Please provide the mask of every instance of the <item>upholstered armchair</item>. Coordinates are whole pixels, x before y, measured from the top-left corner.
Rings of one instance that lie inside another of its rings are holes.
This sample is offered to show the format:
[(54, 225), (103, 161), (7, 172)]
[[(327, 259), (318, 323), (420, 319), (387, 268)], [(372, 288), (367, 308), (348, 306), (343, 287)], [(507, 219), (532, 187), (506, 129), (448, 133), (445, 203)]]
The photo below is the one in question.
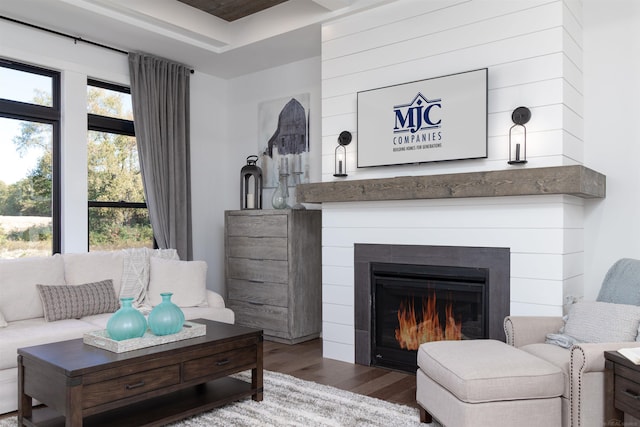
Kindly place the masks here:
[[(622, 415), (613, 408), (613, 376), (605, 367), (604, 352), (626, 347), (640, 347), (633, 334), (637, 335), (638, 325), (640, 318), (633, 319), (638, 313), (632, 305), (640, 306), (640, 260), (621, 259), (612, 266), (606, 275), (596, 302), (587, 303), (575, 303), (573, 309), (577, 309), (580, 304), (585, 308), (580, 319), (579, 310), (570, 309), (566, 324), (562, 317), (542, 317), (508, 316), (504, 321), (507, 343), (547, 361), (561, 368), (565, 377), (565, 386), (562, 398), (562, 427), (618, 425)], [(552, 343), (547, 334), (557, 334), (561, 337), (568, 337), (569, 341), (563, 343), (567, 348)], [(571, 334), (584, 336), (577, 341), (595, 341), (593, 342), (572, 342)], [(616, 337), (615, 342), (604, 342), (608, 336)], [(620, 335), (616, 333), (625, 327), (627, 331), (627, 335)], [(584, 325), (586, 331), (578, 331)], [(585, 315), (590, 317), (585, 321)], [(635, 332), (633, 324), (635, 320)]]

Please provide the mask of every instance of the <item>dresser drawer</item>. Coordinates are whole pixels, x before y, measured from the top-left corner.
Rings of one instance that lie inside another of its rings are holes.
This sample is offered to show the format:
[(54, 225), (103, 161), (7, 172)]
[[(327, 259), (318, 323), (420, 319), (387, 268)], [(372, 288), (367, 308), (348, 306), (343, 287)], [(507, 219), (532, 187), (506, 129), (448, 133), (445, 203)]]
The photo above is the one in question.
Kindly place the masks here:
[(84, 409), (145, 393), (153, 390), (160, 389), (180, 383), (180, 366), (176, 364), (156, 369), (141, 372), (87, 385), (83, 387), (83, 407)]
[(259, 260), (240, 258), (235, 258), (229, 257), (227, 260), (227, 277), (231, 279), (239, 279), (251, 281), (264, 282), (286, 283), (288, 280), (288, 264), (286, 261), (266, 260)]
[(615, 378), (615, 406), (633, 417), (640, 418), (640, 410), (639, 406), (640, 398), (640, 384), (629, 380), (627, 378), (616, 375)]
[(229, 299), (229, 308), (234, 311), (235, 315), (236, 324), (249, 327), (263, 329), (268, 336), (270, 331), (285, 333), (289, 330), (288, 325), (288, 310), (287, 308), (268, 305), (254, 304), (242, 301), (233, 300)]
[(205, 382), (230, 370), (237, 370), (248, 365), (255, 364), (257, 360), (257, 351), (255, 346), (246, 348), (204, 357), (188, 361), (184, 363), (184, 381), (189, 381), (197, 379), (201, 379)]
[(280, 260), (285, 261), (288, 259), (287, 248), (287, 239), (278, 237), (264, 237), (260, 238), (252, 237), (232, 236), (228, 238), (228, 256), (238, 258), (260, 259), (269, 260)]
[(272, 305), (282, 307), (288, 307), (289, 303), (288, 298), (288, 285), (284, 283), (257, 282), (243, 280), (231, 279), (227, 281), (228, 298), (253, 303)]
[(263, 215), (259, 216), (247, 215), (228, 215), (226, 227), (228, 236), (263, 237), (287, 237), (287, 215)]

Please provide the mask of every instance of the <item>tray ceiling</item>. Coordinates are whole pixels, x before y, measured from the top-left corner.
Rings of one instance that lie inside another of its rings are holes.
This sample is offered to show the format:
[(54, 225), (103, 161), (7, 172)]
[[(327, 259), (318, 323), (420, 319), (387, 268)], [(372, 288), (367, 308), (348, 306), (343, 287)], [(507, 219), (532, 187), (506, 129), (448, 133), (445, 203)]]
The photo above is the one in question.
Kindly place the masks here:
[(227, 21), (231, 22), (253, 14), (269, 8), (278, 4), (283, 3), (288, 0), (177, 0), (180, 2), (188, 5)]

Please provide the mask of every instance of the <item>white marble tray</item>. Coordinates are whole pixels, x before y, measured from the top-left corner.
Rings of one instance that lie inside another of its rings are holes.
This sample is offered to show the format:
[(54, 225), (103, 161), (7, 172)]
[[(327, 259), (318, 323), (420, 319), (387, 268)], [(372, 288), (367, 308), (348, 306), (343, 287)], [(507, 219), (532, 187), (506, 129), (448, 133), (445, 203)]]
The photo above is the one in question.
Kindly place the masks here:
[(182, 340), (201, 336), (206, 334), (206, 325), (187, 321), (185, 321), (182, 330), (174, 334), (159, 336), (154, 335), (149, 329), (142, 337), (118, 341), (111, 339), (106, 330), (101, 330), (85, 333), (82, 341), (86, 344), (101, 348), (116, 353), (120, 353)]

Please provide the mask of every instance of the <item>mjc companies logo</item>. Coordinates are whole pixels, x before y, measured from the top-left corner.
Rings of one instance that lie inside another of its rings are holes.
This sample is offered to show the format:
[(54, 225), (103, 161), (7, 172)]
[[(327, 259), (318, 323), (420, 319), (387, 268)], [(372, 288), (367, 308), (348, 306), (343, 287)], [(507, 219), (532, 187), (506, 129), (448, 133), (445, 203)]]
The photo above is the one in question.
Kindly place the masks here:
[[(440, 114), (442, 107), (442, 99), (429, 100), (419, 92), (409, 104), (397, 105), (393, 107), (394, 114), (393, 145), (412, 144), (420, 142), (442, 141), (442, 132), (438, 130), (442, 125)], [(424, 144), (427, 146), (416, 146), (415, 149), (430, 148), (437, 148), (441, 146), (441, 142), (436, 144)]]

